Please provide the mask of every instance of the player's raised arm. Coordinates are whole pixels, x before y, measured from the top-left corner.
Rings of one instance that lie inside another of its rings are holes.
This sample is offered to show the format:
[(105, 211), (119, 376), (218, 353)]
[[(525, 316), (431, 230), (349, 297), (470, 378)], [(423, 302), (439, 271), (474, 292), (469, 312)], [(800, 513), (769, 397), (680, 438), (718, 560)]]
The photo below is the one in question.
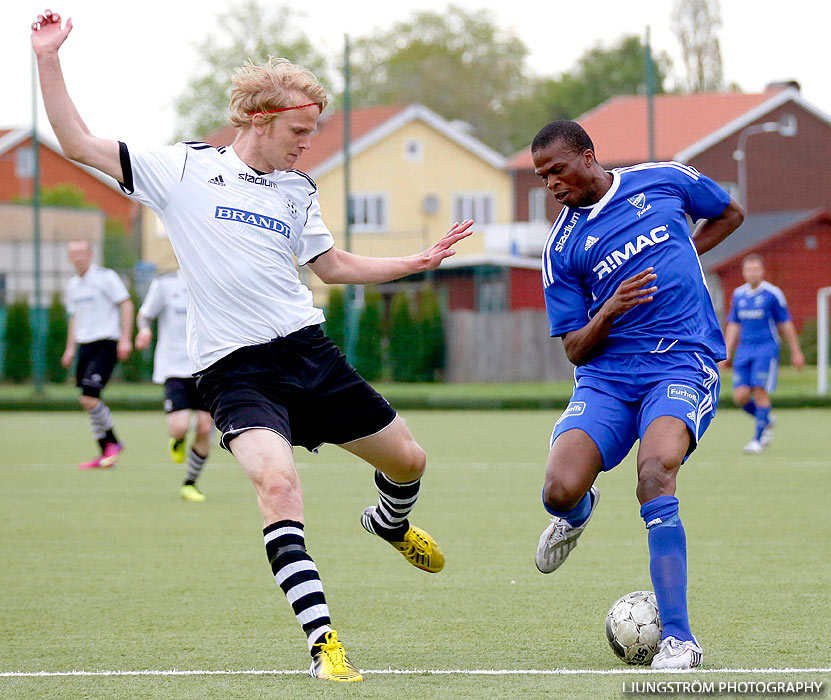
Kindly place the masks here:
[(411, 256), (390, 258), (378, 258), (356, 255), (333, 247), (308, 265), (321, 280), (329, 284), (375, 284), (391, 281), (410, 274), (436, 269), (444, 259), (455, 254), (454, 245), (473, 233), (471, 229), (473, 221), (467, 220), (456, 224), (436, 243), (427, 250)]
[(47, 9), (33, 21), (31, 39), (38, 65), (42, 96), (50, 123), (66, 157), (97, 169), (121, 182), (123, 178), (117, 141), (99, 138), (92, 135), (76, 109), (68, 93), (63, 76), (58, 53), (72, 29), (71, 18), (62, 28), (60, 15)]
[(745, 211), (742, 205), (731, 198), (729, 203), (721, 215), (712, 219), (705, 220), (696, 230), (693, 235), (693, 239), (697, 252), (701, 255), (718, 245), (740, 226), (744, 219)]

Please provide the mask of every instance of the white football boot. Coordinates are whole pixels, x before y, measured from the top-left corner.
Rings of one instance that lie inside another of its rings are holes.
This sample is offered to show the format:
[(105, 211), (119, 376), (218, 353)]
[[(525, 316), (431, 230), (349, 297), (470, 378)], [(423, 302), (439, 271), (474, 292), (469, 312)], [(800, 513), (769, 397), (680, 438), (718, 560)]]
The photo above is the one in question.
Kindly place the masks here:
[(592, 486), (589, 492), (591, 503), (591, 510), (589, 516), (582, 525), (575, 527), (562, 517), (553, 517), (550, 523), (541, 535), (536, 552), (536, 566), (541, 573), (551, 573), (560, 567), (576, 544), (578, 539), (590, 520), (599, 500), (599, 493), (596, 487)]
[(754, 438), (745, 446), (743, 450), (745, 454), (759, 454), (763, 452), (764, 448), (763, 444), (758, 440)]
[(688, 641), (682, 641), (672, 636), (668, 636), (659, 643), (659, 650), (652, 660), (651, 668), (657, 670), (686, 670), (702, 666), (703, 654), (702, 649), (695, 639)]

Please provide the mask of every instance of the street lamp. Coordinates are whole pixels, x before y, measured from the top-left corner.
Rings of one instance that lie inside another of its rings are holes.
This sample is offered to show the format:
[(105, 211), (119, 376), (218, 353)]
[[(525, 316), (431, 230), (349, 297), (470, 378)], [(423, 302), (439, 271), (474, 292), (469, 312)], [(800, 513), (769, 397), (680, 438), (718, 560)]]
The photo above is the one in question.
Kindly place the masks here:
[(747, 177), (746, 154), (746, 140), (753, 134), (776, 132), (785, 137), (794, 137), (797, 133), (797, 124), (796, 117), (791, 114), (784, 114), (778, 122), (768, 122), (748, 126), (741, 131), (738, 140), (737, 148), (733, 155), (738, 167), (738, 186), (740, 202), (747, 208)]

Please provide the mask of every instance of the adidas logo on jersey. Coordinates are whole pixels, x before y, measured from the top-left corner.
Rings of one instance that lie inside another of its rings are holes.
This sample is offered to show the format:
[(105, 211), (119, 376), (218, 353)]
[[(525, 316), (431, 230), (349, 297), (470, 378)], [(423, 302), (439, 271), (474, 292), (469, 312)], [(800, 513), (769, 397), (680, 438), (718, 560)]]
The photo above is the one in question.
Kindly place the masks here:
[(599, 239), (596, 237), (589, 235), (586, 240), (585, 242), (584, 251), (588, 251)]
[(209, 180), (209, 184), (219, 185), (220, 186), (225, 186), (225, 183), (221, 174)]

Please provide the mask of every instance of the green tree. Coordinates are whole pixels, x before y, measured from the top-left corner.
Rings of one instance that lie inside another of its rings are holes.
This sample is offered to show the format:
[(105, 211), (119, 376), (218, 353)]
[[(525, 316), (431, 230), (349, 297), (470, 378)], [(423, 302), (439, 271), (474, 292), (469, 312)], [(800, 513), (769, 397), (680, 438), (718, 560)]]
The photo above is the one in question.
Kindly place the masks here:
[(326, 319), (325, 329), (328, 336), (336, 346), (345, 352), (346, 348), (346, 318), (345, 295), (343, 287), (337, 286), (331, 286), (329, 289), (329, 298), (325, 313)]
[[(614, 96), (637, 94), (644, 91), (645, 61), (645, 46), (638, 35), (629, 35), (621, 38), (608, 49), (599, 44), (585, 52), (578, 60), (574, 68), (558, 78), (543, 78), (538, 80), (527, 102), (526, 109), (542, 114), (538, 121), (539, 125), (558, 119), (574, 119)], [(653, 56), (654, 70), (654, 90), (656, 94), (664, 92), (664, 82), (671, 66), (671, 60), (664, 53)], [(532, 134), (525, 139), (526, 144), (532, 139)]]
[(48, 323), (45, 352), (45, 375), (47, 380), (53, 383), (62, 383), (66, 381), (68, 370), (61, 365), (62, 355), (66, 345), (68, 326), (67, 313), (59, 292), (55, 292), (48, 310)]
[(676, 0), (672, 13), (672, 21), (675, 33), (681, 46), (686, 73), (686, 88), (692, 92), (714, 91), (722, 89), (724, 84), (722, 60), (718, 33), (722, 25), (719, 0)]
[[(46, 187), (42, 188), (40, 196), (40, 202), (42, 206), (53, 207), (59, 207), (81, 209), (98, 209), (97, 205), (87, 200), (84, 191), (75, 185), (67, 183), (60, 183), (52, 187)], [(17, 203), (31, 204), (32, 196), (26, 197), (16, 197), (11, 200)]]
[(24, 298), (20, 298), (8, 307), (7, 314), (5, 340), (4, 373), (6, 377), (16, 383), (20, 383), (32, 378), (33, 372), (32, 352), (33, 334), (28, 301)]
[(233, 71), (250, 59), (256, 63), (262, 63), (272, 56), (285, 58), (312, 71), (323, 81), (327, 68), (326, 60), (304, 33), (297, 15), (289, 5), (270, 6), (255, 0), (248, 0), (233, 6), (226, 12), (217, 17), (218, 33), (210, 33), (195, 46), (200, 60), (200, 70), (189, 81), (175, 104), (177, 116), (176, 129), (176, 140), (202, 138), (226, 124)]
[[(798, 342), (803, 353), (806, 365), (817, 365), (818, 359), (817, 345), (818, 339), (818, 323), (816, 318), (808, 318), (804, 320), (802, 329), (798, 333)], [(791, 361), (791, 351), (788, 342), (781, 342), (780, 347), (780, 365), (785, 366), (790, 365)]]
[(107, 219), (105, 223), (103, 254), (103, 266), (124, 272), (131, 271), (138, 259), (137, 255), (131, 242), (126, 233), (124, 225), (120, 221), (113, 219)]
[(442, 313), (438, 297), (435, 290), (432, 286), (425, 286), (421, 291), (418, 312), (418, 326), (419, 344), (417, 378), (429, 382), (436, 381), (439, 372), (444, 369), (445, 364), (446, 346)]
[[(120, 363), (121, 373), (121, 378), (126, 382), (137, 383), (148, 379), (150, 374), (150, 362), (143, 351), (137, 350), (134, 345), (136, 332), (135, 323), (132, 323), (132, 328), (131, 337), (133, 341), (133, 348), (130, 354), (126, 360)], [(130, 297), (135, 309), (140, 308), (140, 301), (135, 287), (132, 283), (129, 288)]]
[(523, 121), (526, 116), (513, 110), (514, 101), (526, 95), (532, 83), (526, 66), (527, 48), (511, 31), (501, 28), (489, 10), (467, 11), (456, 5), (450, 5), (444, 14), (428, 11), (416, 11), (406, 20), (355, 41), (352, 50), (352, 102), (357, 106), (420, 102), (448, 120), (461, 120), (472, 125), (474, 134), (497, 151), (506, 152), (516, 149), (512, 137), (515, 121)]
[(381, 377), (383, 372), (383, 333), (382, 329), (383, 317), (383, 301), (381, 296), (374, 288), (366, 288), (364, 295), (364, 307), (360, 315), (358, 326), (358, 334), (355, 352), (355, 368), (363, 378), (370, 381)]
[(393, 381), (407, 382), (414, 381), (418, 354), (418, 333), (411, 313), (409, 297), (406, 292), (402, 291), (395, 294), (391, 303), (389, 341), (389, 354)]

